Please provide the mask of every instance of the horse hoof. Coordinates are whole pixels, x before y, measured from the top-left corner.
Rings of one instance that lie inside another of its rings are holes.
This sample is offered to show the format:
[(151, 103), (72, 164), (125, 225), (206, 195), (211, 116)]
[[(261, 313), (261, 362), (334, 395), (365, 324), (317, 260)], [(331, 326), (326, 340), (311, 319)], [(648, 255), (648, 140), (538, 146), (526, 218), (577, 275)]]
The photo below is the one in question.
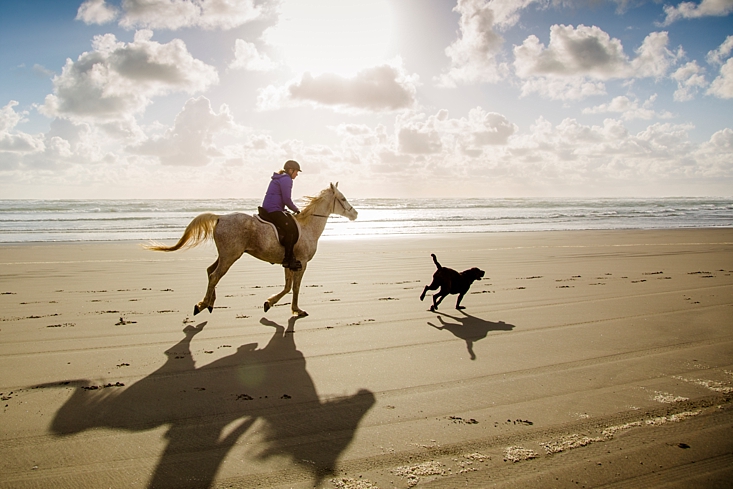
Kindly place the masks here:
[(308, 316), (308, 313), (305, 311), (297, 311), (293, 313), (293, 316), (298, 317), (304, 317)]
[(209, 306), (208, 309), (211, 314), (213, 311), (213, 306)]
[(194, 308), (193, 314), (194, 316), (201, 312), (201, 311), (198, 305), (195, 305)]
[(268, 312), (271, 307), (271, 306), (268, 300), (264, 304), (264, 312)]

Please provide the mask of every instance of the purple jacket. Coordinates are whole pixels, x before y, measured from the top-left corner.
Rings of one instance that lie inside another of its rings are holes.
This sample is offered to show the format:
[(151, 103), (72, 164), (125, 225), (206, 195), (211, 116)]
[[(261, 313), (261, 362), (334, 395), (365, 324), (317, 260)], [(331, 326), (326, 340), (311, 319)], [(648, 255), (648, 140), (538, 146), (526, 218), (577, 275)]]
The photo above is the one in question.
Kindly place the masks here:
[(291, 195), (293, 180), (287, 173), (280, 174), (275, 172), (272, 177), (265, 196), (262, 206), (267, 212), (284, 211), (286, 206), (294, 212), (299, 212), (299, 210), (292, 200)]

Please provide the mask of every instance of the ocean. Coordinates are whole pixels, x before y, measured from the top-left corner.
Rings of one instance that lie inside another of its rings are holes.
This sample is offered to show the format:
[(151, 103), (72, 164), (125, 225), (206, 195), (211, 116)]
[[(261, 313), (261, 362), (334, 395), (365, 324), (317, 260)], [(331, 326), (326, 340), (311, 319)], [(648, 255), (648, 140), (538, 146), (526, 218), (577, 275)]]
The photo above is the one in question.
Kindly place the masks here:
[[(350, 199), (350, 203), (359, 211), (359, 218), (353, 222), (335, 215), (329, 219), (323, 238), (360, 237), (413, 234), (514, 232), (520, 231), (628, 229), (657, 229), (733, 227), (733, 199), (666, 198), (662, 199)], [(255, 213), (260, 199), (221, 199), (217, 200), (0, 200), (0, 243), (41, 242), (111, 241), (128, 240), (145, 242), (177, 239), (192, 218), (203, 212), (223, 214), (234, 212)]]

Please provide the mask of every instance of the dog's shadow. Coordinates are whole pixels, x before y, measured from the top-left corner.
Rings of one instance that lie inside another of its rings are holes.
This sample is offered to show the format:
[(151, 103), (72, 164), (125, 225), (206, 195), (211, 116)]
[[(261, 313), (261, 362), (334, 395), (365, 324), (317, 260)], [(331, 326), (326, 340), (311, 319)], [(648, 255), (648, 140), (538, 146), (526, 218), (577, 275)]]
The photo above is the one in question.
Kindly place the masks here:
[[(441, 324), (440, 327), (428, 322), (429, 325), (440, 330), (448, 330), (457, 337), (465, 341), (471, 360), (475, 360), (476, 356), (473, 349), (473, 343), (486, 337), (490, 331), (510, 331), (514, 329), (514, 325), (506, 323), (502, 321), (496, 322), (487, 321), (483, 319), (472, 316), (460, 310), (462, 317), (453, 316), (443, 313), (439, 313), (438, 318)], [(443, 319), (444, 315), (456, 322), (447, 322)]]

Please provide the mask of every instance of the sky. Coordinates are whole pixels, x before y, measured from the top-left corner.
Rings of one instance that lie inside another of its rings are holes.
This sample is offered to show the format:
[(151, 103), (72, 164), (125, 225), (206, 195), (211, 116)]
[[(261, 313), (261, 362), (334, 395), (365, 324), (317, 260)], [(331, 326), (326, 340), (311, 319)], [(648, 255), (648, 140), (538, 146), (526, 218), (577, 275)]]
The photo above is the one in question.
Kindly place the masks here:
[(0, 199), (260, 198), (271, 177), (289, 159), (296, 159), (304, 170), (295, 182), (294, 197), (313, 195), (333, 182), (350, 198), (733, 197), (733, 0), (152, 0), (0, 0)]

